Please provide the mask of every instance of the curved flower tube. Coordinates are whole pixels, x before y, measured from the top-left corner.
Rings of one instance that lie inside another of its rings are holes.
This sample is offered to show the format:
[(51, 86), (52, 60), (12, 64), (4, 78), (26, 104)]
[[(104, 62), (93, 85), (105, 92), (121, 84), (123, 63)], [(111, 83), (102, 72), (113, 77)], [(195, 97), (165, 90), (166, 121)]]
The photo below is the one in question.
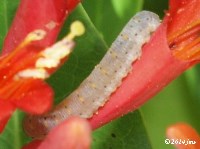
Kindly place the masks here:
[(174, 79), (187, 69), (195, 64), (199, 61), (199, 37), (200, 7), (200, 0), (170, 0), (170, 8), (166, 15), (162, 24), (153, 35), (151, 39), (143, 48), (143, 53), (140, 60), (132, 64), (132, 71), (123, 81), (120, 87), (111, 96), (109, 100), (103, 107), (99, 109), (96, 115), (95, 115), (89, 120), (93, 128), (94, 129), (99, 127), (112, 120), (138, 108), (142, 105), (148, 100), (162, 89)]

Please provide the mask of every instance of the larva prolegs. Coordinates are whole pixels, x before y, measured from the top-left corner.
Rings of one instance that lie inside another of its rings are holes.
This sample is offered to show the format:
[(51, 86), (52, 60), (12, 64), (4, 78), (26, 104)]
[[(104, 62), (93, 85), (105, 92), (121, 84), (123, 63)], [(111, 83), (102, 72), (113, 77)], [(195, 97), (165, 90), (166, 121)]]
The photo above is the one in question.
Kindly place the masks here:
[(126, 77), (132, 67), (132, 63), (139, 59), (141, 55), (142, 51), (142, 46), (148, 41), (150, 37), (152, 32), (154, 32), (159, 25), (160, 21), (159, 17), (155, 14), (151, 12), (147, 11), (143, 11), (136, 14), (127, 24), (117, 38), (112, 44), (110, 48), (102, 59), (100, 63), (96, 66), (89, 76), (81, 83), (79, 87), (58, 105), (49, 113), (41, 116), (28, 116), (24, 122), (24, 128), (28, 135), (35, 137), (40, 137), (48, 133), (53, 127), (61, 122), (65, 119), (73, 115), (77, 115), (84, 118), (89, 118), (97, 111), (100, 106), (103, 106), (110, 96), (116, 89), (120, 85), (123, 78)]

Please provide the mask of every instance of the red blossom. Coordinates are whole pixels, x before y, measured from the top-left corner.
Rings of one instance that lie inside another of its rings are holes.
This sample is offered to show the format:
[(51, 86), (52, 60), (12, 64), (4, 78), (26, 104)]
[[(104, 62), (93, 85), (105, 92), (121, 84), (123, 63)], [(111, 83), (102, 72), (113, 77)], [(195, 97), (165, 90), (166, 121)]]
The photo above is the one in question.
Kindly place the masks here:
[(150, 40), (143, 48), (143, 53), (140, 59), (132, 65), (132, 71), (128, 75), (123, 81), (121, 85), (111, 96), (107, 103), (103, 107), (99, 109), (97, 113), (89, 120), (93, 128), (94, 129), (99, 127), (112, 120), (138, 108), (142, 105), (162, 89), (173, 80), (177, 77), (184, 71), (199, 61), (200, 56), (199, 39), (199, 35), (200, 27), (199, 29), (200, 15), (200, 0), (170, 0), (170, 8), (165, 17), (163, 22), (157, 30), (152, 36)]
[[(41, 52), (45, 50), (47, 46), (51, 45), (55, 40), (68, 13), (76, 6), (79, 1), (77, 0), (56, 0), (42, 1), (38, 0), (32, 1), (26, 0), (22, 0), (17, 11), (15, 18), (11, 27), (5, 40), (3, 48), (3, 56), (0, 57), (0, 86), (1, 84), (0, 93), (0, 132), (2, 131), (5, 125), (14, 111), (17, 107), (23, 110), (32, 114), (41, 114), (49, 110), (52, 104), (53, 94), (53, 90), (42, 79), (38, 78), (29, 78), (17, 79), (16, 77), (21, 71), (29, 69), (35, 68), (36, 62), (41, 56)], [(36, 42), (35, 37), (28, 38), (27, 34), (35, 30), (39, 30), (45, 32), (47, 37), (37, 41)], [(56, 70), (55, 68), (51, 69), (45, 69), (46, 72), (50, 74)], [(65, 61), (67, 58), (65, 56)]]
[(45, 149), (49, 148), (54, 149), (88, 149), (90, 148), (91, 140), (91, 129), (88, 122), (86, 120), (76, 117), (71, 117), (60, 124), (50, 131), (50, 132), (45, 138), (43, 141), (39, 140), (35, 140), (29, 144), (23, 147), (23, 149)]

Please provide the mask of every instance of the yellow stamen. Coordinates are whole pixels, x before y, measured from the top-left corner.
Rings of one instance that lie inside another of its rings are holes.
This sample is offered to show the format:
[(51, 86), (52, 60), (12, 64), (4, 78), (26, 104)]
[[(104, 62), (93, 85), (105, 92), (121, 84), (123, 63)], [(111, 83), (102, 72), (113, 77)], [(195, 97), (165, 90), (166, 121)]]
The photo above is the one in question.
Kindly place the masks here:
[(30, 42), (39, 40), (43, 39), (46, 35), (46, 31), (45, 31), (41, 29), (37, 29), (39, 30), (34, 30), (34, 31), (29, 33), (24, 40), (23, 45), (25, 43), (29, 43)]
[[(73, 38), (77, 36), (81, 36), (85, 31), (84, 25), (79, 21), (74, 21), (76, 22), (73, 22), (70, 29), (70, 33), (62, 40), (49, 47), (44, 49), (43, 51), (39, 53), (38, 58), (35, 63), (35, 67), (30, 69), (31, 68), (29, 68), (22, 70), (15, 75), (13, 79), (18, 80), (22, 78), (32, 78), (45, 79), (50, 76), (47, 70), (47, 69), (54, 68), (58, 67), (62, 59), (68, 56), (71, 52), (73, 48)], [(27, 36), (23, 43), (26, 43), (32, 41), (33, 39), (35, 40), (39, 40), (43, 38), (45, 34), (46, 33), (41, 30), (36, 30), (38, 31), (33, 32)]]
[(11, 58), (12, 60), (12, 56), (13, 58), (15, 54), (19, 52), (18, 51), (22, 50), (20, 49), (22, 48), (29, 44), (33, 41), (35, 41), (43, 39), (45, 37), (46, 33), (44, 30), (36, 30), (34, 31), (29, 33), (25, 38), (19, 45), (20, 46), (16, 46), (18, 47), (12, 52), (0, 63), (0, 67), (3, 66), (10, 61)]
[(70, 40), (74, 39), (74, 37), (78, 36), (82, 36), (80, 35), (84, 34), (85, 30), (85, 28), (83, 24), (81, 24), (83, 23), (79, 21), (75, 21), (71, 24), (70, 29), (70, 33), (66, 36), (68, 37), (64, 37)]

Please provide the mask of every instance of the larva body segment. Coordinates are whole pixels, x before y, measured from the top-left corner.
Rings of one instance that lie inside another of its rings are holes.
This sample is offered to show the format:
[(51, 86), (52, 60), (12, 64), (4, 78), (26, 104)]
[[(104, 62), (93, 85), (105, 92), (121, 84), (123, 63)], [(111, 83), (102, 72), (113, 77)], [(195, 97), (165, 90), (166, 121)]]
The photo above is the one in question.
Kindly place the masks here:
[(49, 113), (45, 115), (41, 116), (29, 116), (25, 119), (24, 124), (24, 128), (28, 135), (35, 137), (41, 137), (49, 132), (53, 127), (61, 122), (68, 117), (73, 115), (77, 115), (84, 118), (90, 118), (97, 111), (99, 107), (103, 106), (110, 96), (116, 89), (120, 85), (122, 80), (128, 73), (131, 69), (132, 63), (138, 59), (141, 55), (142, 50), (141, 49), (143, 45), (148, 41), (150, 37), (152, 32), (154, 32), (159, 25), (160, 21), (159, 17), (155, 14), (151, 12), (147, 11), (143, 11), (138, 13), (130, 20), (117, 38), (113, 43), (108, 51), (101, 61), (94, 69), (88, 77), (81, 83), (79, 87)]

